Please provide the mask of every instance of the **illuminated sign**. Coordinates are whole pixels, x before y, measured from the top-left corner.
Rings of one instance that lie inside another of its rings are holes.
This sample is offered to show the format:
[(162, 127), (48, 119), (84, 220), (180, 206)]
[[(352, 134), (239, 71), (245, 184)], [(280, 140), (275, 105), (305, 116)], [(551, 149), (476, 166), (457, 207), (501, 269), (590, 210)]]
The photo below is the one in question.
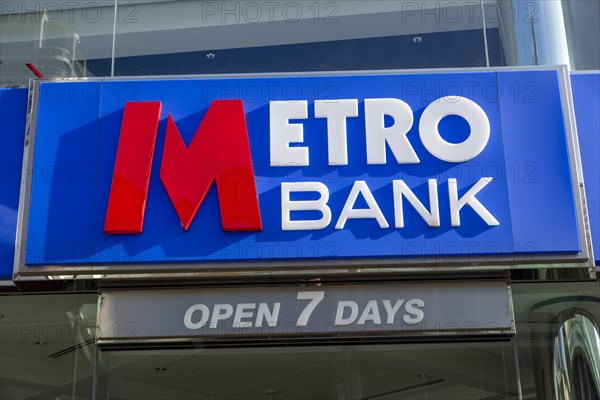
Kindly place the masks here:
[(215, 266), (245, 268), (260, 260), (260, 268), (275, 269), (306, 266), (373, 265), (513, 265), (532, 263), (588, 262), (588, 255), (579, 187), (573, 126), (562, 91), (562, 69), (521, 71), (499, 70), (442, 73), (192, 79), (111, 80), (58, 82), (42, 82), (38, 86), (28, 162), (31, 168), (28, 210), (23, 217), (21, 272), (30, 274), (69, 270), (134, 272), (161, 270), (167, 262), (171, 271), (198, 271)]

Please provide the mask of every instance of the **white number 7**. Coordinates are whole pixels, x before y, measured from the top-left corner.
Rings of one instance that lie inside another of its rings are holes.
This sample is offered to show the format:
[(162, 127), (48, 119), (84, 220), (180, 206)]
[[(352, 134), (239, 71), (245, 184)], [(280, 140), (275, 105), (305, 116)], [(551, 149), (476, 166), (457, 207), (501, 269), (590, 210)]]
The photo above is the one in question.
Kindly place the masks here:
[(310, 300), (300, 315), (297, 321), (296, 326), (307, 326), (308, 321), (312, 313), (316, 307), (324, 298), (325, 292), (323, 291), (314, 291), (309, 292), (298, 292), (297, 300)]

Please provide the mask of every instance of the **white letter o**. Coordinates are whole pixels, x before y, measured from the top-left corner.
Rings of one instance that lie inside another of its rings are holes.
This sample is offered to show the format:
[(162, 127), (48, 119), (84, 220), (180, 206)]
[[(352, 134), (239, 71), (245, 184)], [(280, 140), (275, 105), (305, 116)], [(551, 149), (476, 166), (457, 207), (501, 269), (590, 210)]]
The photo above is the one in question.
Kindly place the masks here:
[[(424, 111), (420, 119), (419, 132), (422, 143), (431, 154), (440, 160), (457, 163), (471, 160), (481, 153), (488, 143), (490, 132), (490, 125), (488, 117), (482, 108), (474, 102), (466, 98), (458, 96), (446, 96), (430, 104)], [(464, 118), (468, 123), (471, 129), (469, 137), (461, 143), (450, 143), (443, 139), (439, 133), (438, 126), (441, 120), (448, 115), (457, 115)]]
[[(210, 312), (207, 306), (203, 304), (195, 304), (188, 308), (184, 316), (184, 323), (187, 328), (192, 330), (201, 328), (205, 325), (208, 320)], [(201, 319), (197, 322), (192, 322), (192, 315), (197, 311), (201, 311), (202, 315)]]

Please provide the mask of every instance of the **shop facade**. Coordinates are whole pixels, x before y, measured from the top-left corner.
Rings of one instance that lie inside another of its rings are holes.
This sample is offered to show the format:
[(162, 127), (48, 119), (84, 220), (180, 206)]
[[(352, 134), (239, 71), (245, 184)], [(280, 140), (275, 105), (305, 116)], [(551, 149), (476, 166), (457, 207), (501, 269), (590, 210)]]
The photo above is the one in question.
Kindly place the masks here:
[(599, 169), (600, 49), (597, 43), (599, 1), (323, 2), (117, 1), (99, 2), (1, 2), (2, 243), (0, 309), (0, 398), (14, 399), (600, 399)]

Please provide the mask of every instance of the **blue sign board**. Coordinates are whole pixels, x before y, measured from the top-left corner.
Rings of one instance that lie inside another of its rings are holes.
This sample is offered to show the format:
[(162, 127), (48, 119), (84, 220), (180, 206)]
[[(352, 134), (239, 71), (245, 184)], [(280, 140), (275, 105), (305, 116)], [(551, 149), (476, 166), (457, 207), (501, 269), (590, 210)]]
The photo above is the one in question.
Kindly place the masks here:
[(574, 101), (582, 163), (586, 192), (586, 199), (596, 265), (600, 265), (600, 73), (577, 73), (571, 75), (571, 82)]
[[(286, 260), (307, 263), (324, 260), (373, 263), (390, 261), (439, 264), (452, 260), (509, 265), (537, 261), (582, 260), (581, 219), (568, 144), (570, 137), (564, 117), (558, 70), (514, 71), (500, 70), (480, 72), (224, 78), (202, 79), (102, 80), (40, 83), (34, 125), (31, 193), (25, 218), (27, 247), (23, 264), (30, 270), (46, 265), (99, 266), (106, 269), (115, 264), (149, 264), (196, 265), (220, 262), (224, 269), (233, 262), (263, 261), (263, 269), (280, 265)], [(225, 164), (237, 166), (232, 169), (243, 172), (251, 161), (250, 173), (227, 182)], [(108, 203), (118, 211), (111, 217)], [(247, 158), (242, 148), (250, 144)]]
[(21, 177), (27, 107), (28, 90), (19, 88), (13, 89), (0, 88), (0, 247), (0, 280), (8, 280), (12, 279), (14, 259), (17, 218)]

